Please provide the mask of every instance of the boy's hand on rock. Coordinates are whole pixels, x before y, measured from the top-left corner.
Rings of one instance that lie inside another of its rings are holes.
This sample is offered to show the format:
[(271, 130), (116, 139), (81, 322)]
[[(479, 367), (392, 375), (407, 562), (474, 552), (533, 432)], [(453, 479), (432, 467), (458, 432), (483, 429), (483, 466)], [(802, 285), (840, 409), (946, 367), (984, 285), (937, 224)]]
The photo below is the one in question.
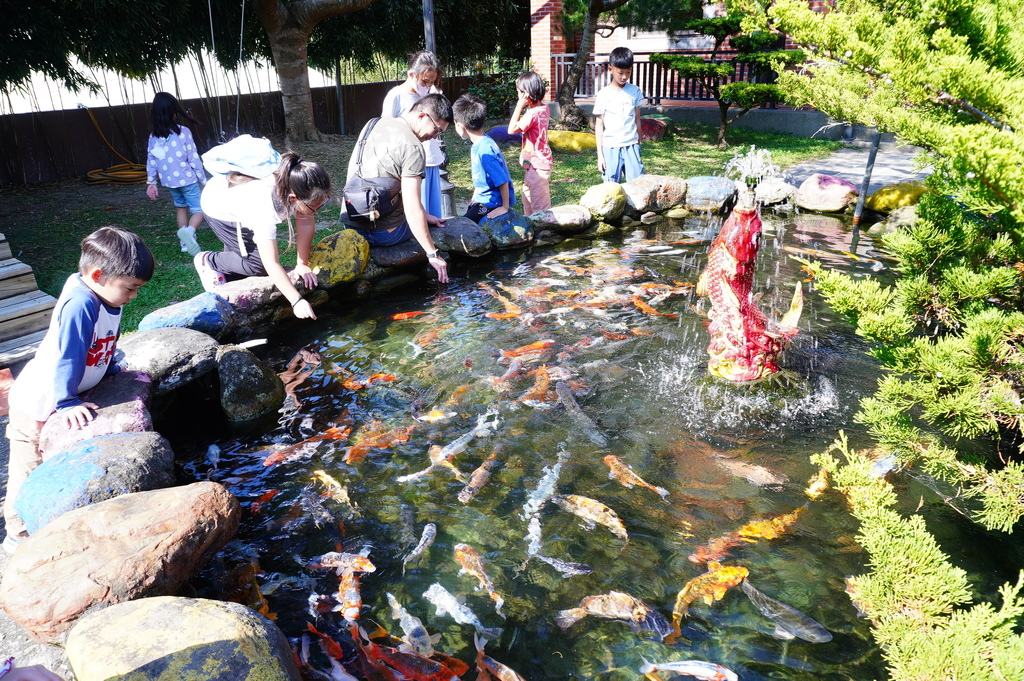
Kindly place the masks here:
[(99, 408), (96, 404), (88, 402), (83, 402), (82, 404), (62, 410), (61, 413), (66, 423), (67, 427), (84, 428), (95, 416), (91, 410), (95, 410)]

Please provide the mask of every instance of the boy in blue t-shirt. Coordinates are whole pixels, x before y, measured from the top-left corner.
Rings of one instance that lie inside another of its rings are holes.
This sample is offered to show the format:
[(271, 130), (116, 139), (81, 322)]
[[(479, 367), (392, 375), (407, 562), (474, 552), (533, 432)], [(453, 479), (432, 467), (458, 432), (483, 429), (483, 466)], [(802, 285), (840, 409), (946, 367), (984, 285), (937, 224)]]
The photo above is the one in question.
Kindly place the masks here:
[(2, 546), (10, 554), (28, 534), (14, 507), (21, 484), (42, 461), (39, 445), (40, 432), (50, 415), (56, 412), (62, 425), (69, 429), (84, 428), (93, 418), (97, 405), (83, 400), (80, 394), (96, 385), (105, 376), (117, 372), (119, 368), (112, 360), (120, 330), (121, 308), (136, 296), (140, 287), (152, 278), (155, 264), (153, 256), (140, 237), (130, 231), (114, 227), (102, 227), (84, 239), (77, 273), (69, 277), (53, 310), (50, 325), (33, 359), (22, 369), (9, 393), (9, 420), (6, 433), (10, 443), (7, 488), (3, 511), (7, 534)]
[(599, 171), (606, 182), (620, 182), (623, 176), (629, 181), (643, 174), (644, 170), (640, 155), (638, 124), (640, 117), (640, 107), (646, 98), (637, 86), (629, 82), (633, 66), (633, 52), (628, 48), (620, 47), (613, 49), (609, 56), (610, 83), (599, 91), (595, 99), (593, 113), (596, 118), (595, 129)]
[(516, 201), (511, 178), (501, 150), (491, 138), (484, 134), (482, 129), (486, 119), (486, 103), (478, 96), (464, 93), (453, 105), (453, 113), (457, 133), (463, 138), (472, 141), (471, 160), (474, 194), (465, 216), (478, 223), (484, 218), (493, 219), (506, 214)]

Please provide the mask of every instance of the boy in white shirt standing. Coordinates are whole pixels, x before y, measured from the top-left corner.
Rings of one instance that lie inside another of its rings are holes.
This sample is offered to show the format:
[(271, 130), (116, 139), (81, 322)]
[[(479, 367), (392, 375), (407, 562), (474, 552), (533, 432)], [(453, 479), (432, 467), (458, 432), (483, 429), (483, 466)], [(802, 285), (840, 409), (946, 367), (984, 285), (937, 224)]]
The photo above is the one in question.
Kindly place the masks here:
[(638, 125), (641, 104), (646, 100), (639, 87), (629, 82), (633, 66), (633, 52), (627, 47), (617, 47), (610, 53), (609, 60), (610, 83), (599, 91), (595, 99), (593, 111), (596, 118), (596, 139), (599, 171), (606, 182), (621, 182), (624, 174), (627, 181), (634, 179), (644, 173), (640, 152)]

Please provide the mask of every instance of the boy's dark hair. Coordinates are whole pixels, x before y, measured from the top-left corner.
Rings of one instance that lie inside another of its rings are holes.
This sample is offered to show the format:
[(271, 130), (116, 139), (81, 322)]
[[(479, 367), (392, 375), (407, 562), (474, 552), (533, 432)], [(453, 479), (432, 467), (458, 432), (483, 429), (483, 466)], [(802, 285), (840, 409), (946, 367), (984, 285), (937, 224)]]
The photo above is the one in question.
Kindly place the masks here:
[(107, 278), (128, 277), (148, 281), (152, 278), (155, 266), (153, 255), (140, 237), (131, 231), (119, 227), (107, 226), (100, 228), (85, 238), (81, 244), (81, 254), (79, 262), (79, 273), (84, 275), (89, 268), (98, 267)]
[(623, 69), (628, 69), (633, 67), (633, 53), (628, 47), (617, 47), (610, 52), (609, 59), (609, 65)]
[(293, 193), (298, 201), (307, 204), (325, 201), (330, 198), (331, 180), (327, 173), (318, 163), (304, 160), (296, 153), (292, 151), (286, 151), (281, 157), (281, 163), (276, 175), (274, 192), (279, 202), (285, 207), (289, 207), (288, 196)]
[(487, 110), (487, 106), (484, 100), (480, 97), (474, 94), (463, 94), (458, 98), (453, 106), (453, 111), (455, 120), (463, 125), (468, 129), (472, 131), (481, 131), (486, 120)]
[(173, 132), (180, 135), (180, 122), (177, 118), (189, 121), (195, 126), (199, 123), (184, 111), (175, 97), (167, 92), (158, 92), (154, 97), (151, 108), (152, 122), (152, 134), (158, 138), (165, 138)]
[(547, 90), (542, 78), (535, 72), (531, 70), (523, 72), (517, 77), (515, 84), (517, 88), (521, 90), (535, 103), (542, 102)]
[(445, 120), (450, 126), (453, 122), (453, 108), (451, 103), (444, 95), (437, 93), (432, 93), (421, 98), (410, 110), (410, 112), (425, 112), (431, 115), (435, 120)]

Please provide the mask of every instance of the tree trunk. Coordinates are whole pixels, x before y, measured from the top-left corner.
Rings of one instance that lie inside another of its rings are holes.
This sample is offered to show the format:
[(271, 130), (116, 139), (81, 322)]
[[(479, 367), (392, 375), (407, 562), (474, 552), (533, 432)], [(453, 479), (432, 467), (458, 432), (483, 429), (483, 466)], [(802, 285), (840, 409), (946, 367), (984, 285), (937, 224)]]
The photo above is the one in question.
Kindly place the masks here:
[(294, 0), (286, 4), (280, 0), (256, 0), (256, 13), (267, 35), (277, 72), (284, 110), (286, 144), (299, 141), (322, 141), (322, 136), (315, 127), (308, 73), (307, 48), (308, 37), (317, 23), (329, 17), (344, 14), (364, 8), (376, 0)]
[(629, 0), (590, 0), (584, 26), (582, 42), (571, 65), (565, 81), (559, 87), (557, 98), (561, 113), (561, 120), (564, 127), (579, 129), (590, 129), (590, 117), (575, 104), (575, 93), (590, 57), (590, 52), (594, 45), (597, 28), (601, 14), (616, 9)]
[(718, 135), (718, 148), (721, 150), (725, 150), (729, 145), (726, 139), (726, 135), (727, 127), (729, 122), (728, 117), (728, 111), (730, 107), (730, 104), (719, 99), (718, 104), (720, 111), (720, 121)]
[(570, 129), (588, 130), (591, 126), (590, 116), (575, 104), (575, 94), (590, 57), (590, 53), (595, 41), (597, 18), (588, 11), (583, 30), (583, 39), (567, 74), (566, 78), (560, 86), (557, 96), (563, 126)]

